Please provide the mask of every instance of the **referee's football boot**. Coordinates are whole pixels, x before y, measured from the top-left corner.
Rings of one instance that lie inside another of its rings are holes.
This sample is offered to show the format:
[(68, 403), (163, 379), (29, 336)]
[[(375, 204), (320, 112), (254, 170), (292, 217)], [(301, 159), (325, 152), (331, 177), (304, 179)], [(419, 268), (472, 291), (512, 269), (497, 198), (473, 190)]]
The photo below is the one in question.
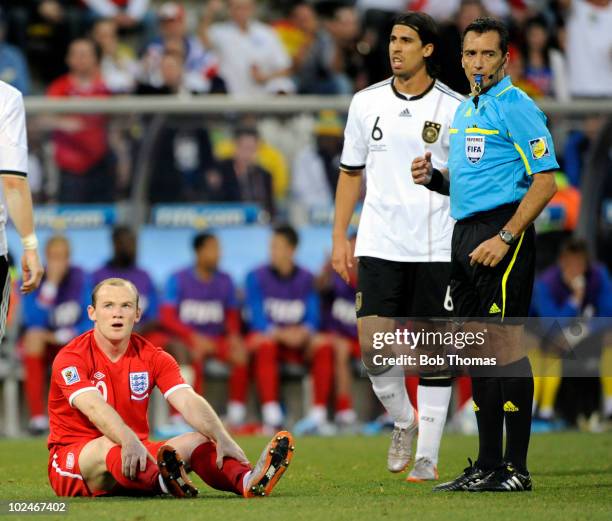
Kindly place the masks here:
[(493, 471), (485, 471), (473, 465), (472, 460), (468, 457), (469, 466), (464, 469), (463, 473), (453, 480), (439, 485), (433, 488), (433, 492), (456, 492), (467, 491), (470, 486), (479, 482), (490, 475)]
[(387, 461), (387, 465), (389, 472), (398, 473), (403, 471), (407, 468), (411, 461), (412, 455), (412, 445), (418, 431), (418, 416), (415, 410), (413, 424), (406, 428), (394, 427), (391, 437), (391, 442), (388, 450)]
[(158, 451), (157, 456), (157, 460), (161, 478), (166, 486), (168, 492), (174, 496), (179, 498), (194, 497), (198, 495), (198, 490), (189, 478), (185, 469), (185, 463), (175, 449), (169, 445), (163, 445)]
[(510, 463), (506, 463), (483, 479), (478, 482), (474, 483), (469, 486), (468, 491), (473, 492), (523, 492), (532, 490), (532, 481), (529, 473), (523, 474), (517, 471)]
[(243, 496), (246, 498), (251, 498), (270, 495), (277, 482), (285, 472), (291, 461), (295, 449), (292, 434), (286, 431), (279, 431), (266, 446), (255, 466), (246, 480), (244, 487)]

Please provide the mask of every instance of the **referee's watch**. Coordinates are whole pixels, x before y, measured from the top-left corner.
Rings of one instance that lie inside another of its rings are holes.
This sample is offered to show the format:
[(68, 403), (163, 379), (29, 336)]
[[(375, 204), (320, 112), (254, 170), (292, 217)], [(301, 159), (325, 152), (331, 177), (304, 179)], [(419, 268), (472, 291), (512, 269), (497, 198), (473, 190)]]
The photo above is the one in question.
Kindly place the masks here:
[(503, 242), (510, 246), (515, 243), (515, 237), (510, 231), (503, 229), (499, 232), (499, 236)]

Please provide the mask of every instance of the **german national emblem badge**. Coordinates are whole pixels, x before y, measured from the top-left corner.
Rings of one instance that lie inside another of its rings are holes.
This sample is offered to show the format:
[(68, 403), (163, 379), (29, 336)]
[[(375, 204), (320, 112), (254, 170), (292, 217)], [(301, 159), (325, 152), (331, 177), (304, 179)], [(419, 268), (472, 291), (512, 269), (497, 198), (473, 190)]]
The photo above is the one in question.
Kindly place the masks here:
[(422, 133), (422, 137), (425, 142), (431, 144), (437, 141), (440, 133), (441, 128), (441, 124), (429, 121), (425, 121)]

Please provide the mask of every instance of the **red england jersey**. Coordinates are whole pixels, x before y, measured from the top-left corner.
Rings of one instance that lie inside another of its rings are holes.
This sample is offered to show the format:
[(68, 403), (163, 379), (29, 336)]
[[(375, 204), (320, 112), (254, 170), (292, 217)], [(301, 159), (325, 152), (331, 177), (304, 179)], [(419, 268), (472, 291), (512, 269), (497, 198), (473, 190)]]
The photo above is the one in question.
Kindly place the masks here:
[(177, 362), (172, 356), (136, 334), (132, 334), (127, 351), (118, 361), (112, 362), (97, 345), (91, 330), (71, 341), (60, 351), (53, 362), (48, 406), (50, 423), (48, 447), (70, 444), (102, 436), (101, 432), (72, 404), (75, 397), (84, 392), (98, 391), (109, 405), (115, 409), (129, 427), (143, 440), (147, 439), (149, 432), (147, 412), (151, 392), (156, 385), (166, 398), (177, 389), (190, 387), (182, 378)]

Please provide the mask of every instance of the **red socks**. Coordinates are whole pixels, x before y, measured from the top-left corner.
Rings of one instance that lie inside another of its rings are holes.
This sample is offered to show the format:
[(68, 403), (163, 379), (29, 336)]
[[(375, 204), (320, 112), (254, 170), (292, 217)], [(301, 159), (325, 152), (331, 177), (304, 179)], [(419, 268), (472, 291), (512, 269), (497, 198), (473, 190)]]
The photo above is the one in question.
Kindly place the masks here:
[(456, 377), (457, 403), (457, 410), (461, 409), (461, 408), (466, 402), (472, 398), (472, 387), (471, 378), (467, 376), (462, 376), (457, 378)]
[(24, 355), (24, 361), (25, 377), (24, 382), (25, 392), (31, 417), (45, 414), (44, 409), (44, 401), (43, 397), (44, 387), (46, 381), (45, 360), (45, 356), (38, 357), (29, 355)]
[(250, 466), (232, 458), (225, 457), (223, 461), (223, 465), (220, 470), (216, 464), (216, 445), (212, 442), (205, 442), (196, 447), (191, 456), (190, 467), (206, 484), (215, 489), (224, 491), (233, 492), (239, 495), (243, 495), (243, 479), (245, 474), (251, 470)]
[(246, 403), (248, 388), (248, 365), (244, 364), (245, 365), (236, 365), (232, 368), (228, 384), (229, 400), (242, 403)]
[(350, 395), (339, 395), (336, 399), (335, 411), (340, 412), (352, 409), (352, 400)]
[[(211, 487), (219, 490), (233, 492), (242, 496), (243, 490), (243, 479), (245, 474), (251, 470), (250, 466), (232, 458), (224, 458), (223, 467), (218, 469), (216, 463), (216, 445), (212, 442), (205, 442), (196, 447), (191, 456), (190, 467), (195, 472)], [(136, 479), (131, 480), (122, 474), (121, 446), (114, 446), (106, 456), (106, 467), (116, 481), (119, 487), (125, 491), (137, 491), (141, 493), (160, 494), (161, 490), (159, 483), (159, 468), (148, 460), (145, 472), (138, 472)], [(120, 491), (114, 490), (115, 494)]]
[(414, 408), (417, 409), (417, 403), (418, 405), (417, 396), (417, 392), (419, 380), (419, 377), (415, 376), (406, 376), (405, 381), (407, 390), (410, 401)]
[(279, 393), (278, 368), (278, 346), (273, 342), (269, 341), (260, 344), (254, 354), (254, 371), (256, 383), (261, 403), (277, 402)]
[(313, 355), (311, 365), (311, 371), (313, 382), (313, 402), (315, 406), (326, 406), (333, 386), (334, 368), (334, 355), (332, 345), (325, 344), (317, 348)]
[(106, 459), (106, 467), (121, 488), (128, 490), (143, 492), (147, 492), (151, 494), (157, 494), (161, 493), (161, 488), (159, 484), (159, 470), (157, 465), (148, 460), (145, 472), (138, 471), (135, 479), (132, 480), (124, 476), (122, 471), (121, 446), (116, 445), (108, 453)]

